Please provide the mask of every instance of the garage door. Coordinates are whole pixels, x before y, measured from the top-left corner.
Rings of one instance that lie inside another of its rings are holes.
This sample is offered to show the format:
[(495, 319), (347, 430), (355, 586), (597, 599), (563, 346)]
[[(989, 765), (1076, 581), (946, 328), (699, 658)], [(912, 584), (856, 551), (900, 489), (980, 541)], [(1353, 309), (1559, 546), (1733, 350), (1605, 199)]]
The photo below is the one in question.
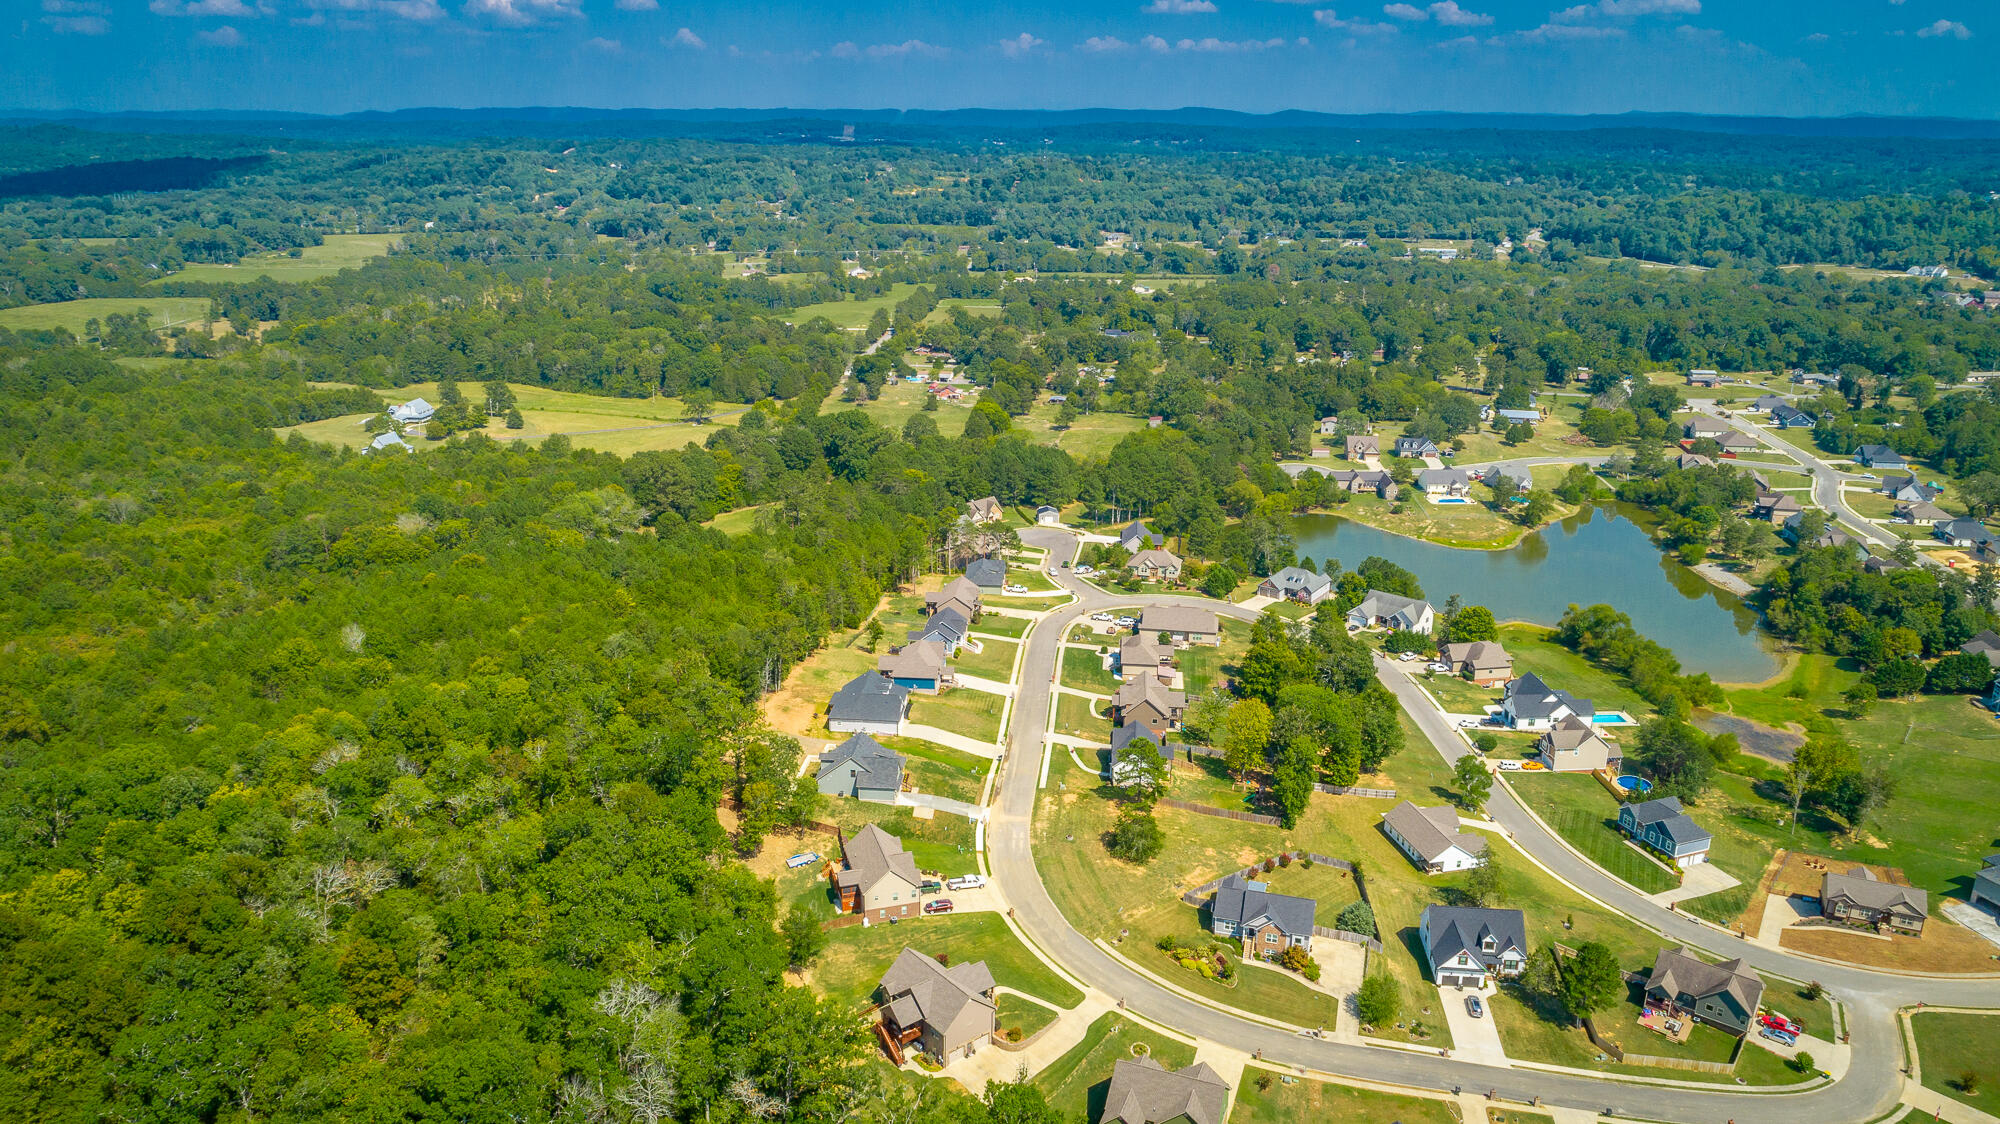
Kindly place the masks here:
[(1440, 986), (1445, 987), (1456, 987), (1460, 986), (1460, 977), (1452, 975), (1445, 975), (1440, 978)]

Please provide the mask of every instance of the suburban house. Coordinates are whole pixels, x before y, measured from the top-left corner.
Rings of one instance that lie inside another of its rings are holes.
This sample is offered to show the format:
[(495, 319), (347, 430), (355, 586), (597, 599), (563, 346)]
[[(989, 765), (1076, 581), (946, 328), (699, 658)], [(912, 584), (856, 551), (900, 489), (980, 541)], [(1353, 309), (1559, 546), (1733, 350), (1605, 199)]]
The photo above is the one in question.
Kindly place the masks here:
[(1881, 489), (1881, 493), (1899, 502), (1912, 503), (1929, 503), (1935, 501), (1943, 492), (1939, 487), (1921, 482), (1913, 475), (1903, 474), (1885, 477)]
[(1453, 808), (1446, 806), (1420, 808), (1406, 799), (1382, 816), (1384, 833), (1425, 873), (1439, 873), (1470, 869), (1484, 863), (1486, 840), (1477, 834), (1460, 832), (1458, 815)]
[(1121, 1059), (1115, 1062), (1099, 1124), (1224, 1124), (1230, 1088), (1208, 1064), (1197, 1062), (1177, 1071), (1168, 1070), (1149, 1056), (1135, 1059)]
[(825, 795), (845, 796), (877, 803), (891, 804), (901, 789), (906, 757), (882, 746), (867, 734), (856, 734), (821, 754), (817, 780), (818, 791)]
[(1433, 905), (1427, 906), (1420, 917), (1419, 938), (1429, 963), (1432, 977), (1438, 986), (1484, 988), (1491, 978), (1515, 978), (1524, 970), (1528, 953), (1524, 915), (1521, 910)]
[(1712, 388), (1720, 385), (1725, 381), (1717, 370), (1707, 369), (1695, 369), (1690, 371), (1687, 377), (1687, 385)]
[(955, 676), (945, 647), (940, 641), (927, 639), (908, 643), (878, 658), (878, 670), (895, 684), (918, 693), (935, 694), (955, 687)]
[(1049, 526), (1060, 524), (1061, 519), (1061, 511), (1056, 507), (1045, 504), (1036, 508), (1035, 520), (1038, 525)]
[(1319, 420), (1318, 427), (1320, 435), (1334, 436), (1338, 431), (1339, 421), (1338, 417), (1326, 417)]
[(1684, 424), (1684, 436), (1689, 439), (1718, 438), (1729, 431), (1729, 427), (1720, 420), (1702, 415), (1697, 415), (1688, 419)]
[(1121, 726), (1136, 723), (1150, 730), (1156, 738), (1179, 723), (1186, 704), (1184, 692), (1167, 688), (1156, 672), (1140, 671), (1125, 676), (1112, 700), (1112, 716), (1114, 723)]
[(1117, 651), (1118, 670), (1122, 677), (1129, 678), (1141, 672), (1150, 672), (1160, 677), (1164, 682), (1175, 678), (1175, 649), (1171, 644), (1159, 645), (1151, 635), (1141, 632), (1124, 637)]
[(1854, 537), (1842, 530), (1829, 519), (1825, 521), (1817, 535), (1808, 543), (1801, 543), (1801, 537), (1804, 533), (1806, 513), (1802, 511), (1786, 518), (1781, 526), (1779, 535), (1796, 546), (1835, 547), (1843, 546), (1853, 548), (1862, 545)]
[(1765, 394), (1755, 399), (1747, 409), (1754, 412), (1770, 412), (1780, 406), (1789, 405), (1788, 399), (1782, 396), (1774, 394)]
[(1869, 925), (1878, 929), (1920, 935), (1926, 920), (1928, 901), (1926, 892), (1917, 888), (1883, 881), (1867, 868), (1858, 866), (1844, 874), (1829, 871), (1823, 877), (1820, 897), (1822, 914), (1830, 918)]
[(1350, 435), (1345, 440), (1345, 455), (1348, 459), (1357, 460), (1380, 454), (1379, 440), (1376, 436), (1372, 435)]
[(1801, 370), (1795, 370), (1791, 375), (1792, 381), (1806, 386), (1821, 387), (1833, 387), (1838, 385), (1839, 381), (1838, 377), (1834, 375), (1820, 372), (1809, 372)]
[(1745, 1035), (1753, 1023), (1765, 986), (1762, 980), (1748, 970), (1740, 958), (1713, 965), (1701, 960), (1684, 947), (1660, 951), (1647, 981), (1643, 997), (1644, 1007), (1672, 1017), (1689, 1016), (1738, 1037)]
[(1542, 420), (1542, 413), (1537, 409), (1512, 409), (1502, 408), (1495, 411), (1498, 422), (1509, 425), (1522, 424), (1533, 425)]
[(406, 425), (421, 424), (427, 422), (434, 416), (435, 408), (424, 399), (419, 397), (402, 404), (389, 407), (387, 413), (393, 421)]
[(925, 594), (926, 613), (934, 613), (945, 608), (956, 609), (969, 620), (976, 619), (980, 611), (982, 594), (981, 588), (961, 574), (939, 590)]
[(1330, 577), (1292, 565), (1268, 576), (1258, 585), (1258, 594), (1265, 597), (1282, 598), (1315, 605), (1333, 594), (1334, 586)]
[(1802, 511), (1802, 505), (1793, 497), (1784, 493), (1764, 492), (1757, 495), (1751, 511), (1755, 517), (1775, 523), (1781, 523), (1787, 518)]
[(1398, 487), (1387, 470), (1337, 470), (1325, 474), (1339, 490), (1354, 494), (1374, 494), (1386, 500), (1393, 500), (1398, 492)]
[(1771, 408), (1770, 415), (1772, 423), (1776, 428), (1786, 429), (1795, 428), (1813, 428), (1817, 423), (1817, 419), (1812, 415), (1789, 404), (1782, 404)]
[(1909, 525), (1927, 524), (1932, 525), (1953, 519), (1950, 513), (1928, 502), (1911, 502), (1899, 503), (1895, 509), (1894, 514), (1897, 519)]
[(983, 591), (1002, 590), (1007, 582), (1007, 565), (1004, 560), (992, 558), (978, 558), (966, 563), (964, 576)]
[(827, 726), (831, 732), (898, 735), (909, 705), (909, 689), (896, 684), (876, 671), (868, 671), (858, 676), (834, 693), (827, 705)]
[(910, 645), (925, 641), (934, 641), (942, 646), (947, 657), (955, 655), (970, 629), (970, 620), (958, 608), (947, 606), (932, 613), (920, 627), (909, 632), (907, 639)]
[(904, 850), (899, 840), (871, 822), (844, 840), (844, 868), (833, 875), (842, 910), (858, 913), (872, 923), (920, 916), (919, 903), (921, 878), (913, 857)]
[(2000, 853), (1985, 857), (1982, 870), (1975, 874), (1968, 900), (1975, 908), (1983, 905), (1996, 912), (2000, 912)]
[(1503, 723), (1515, 730), (1549, 730), (1569, 716), (1588, 722), (1596, 713), (1592, 701), (1550, 687), (1535, 673), (1531, 672), (1509, 682), (1503, 690), (1500, 714)]
[(1906, 468), (1907, 464), (1890, 446), (1878, 444), (1861, 445), (1851, 455), (1856, 464), (1873, 469)]
[(1754, 451), (1760, 448), (1760, 443), (1753, 436), (1731, 429), (1716, 438), (1725, 456), (1729, 456)]
[(1515, 466), (1497, 465), (1485, 470), (1481, 478), (1487, 486), (1502, 495), (1510, 495), (1530, 491), (1533, 487), (1533, 479), (1528, 468)]
[(1502, 645), (1494, 641), (1475, 641), (1444, 645), (1442, 650), (1443, 660), (1452, 666), (1454, 672), (1481, 687), (1502, 686), (1512, 678), (1512, 659)]
[(1980, 521), (1967, 518), (1958, 518), (1937, 524), (1934, 529), (1935, 537), (1953, 547), (1967, 548), (1992, 543), (1993, 537)]
[(379, 434), (361, 451), (365, 455), (392, 448), (398, 449), (405, 452), (414, 452), (413, 448), (396, 431), (390, 430)]
[(1594, 724), (1572, 715), (1564, 718), (1541, 736), (1537, 743), (1543, 767), (1556, 772), (1589, 772), (1601, 769), (1617, 769), (1622, 763), (1622, 752), (1598, 732)]
[(1165, 537), (1154, 532), (1142, 521), (1135, 521), (1123, 529), (1119, 536), (1119, 545), (1129, 552), (1135, 552), (1151, 547), (1164, 545)]
[(1716, 462), (1712, 459), (1702, 455), (1689, 452), (1685, 452), (1676, 458), (1676, 467), (1684, 470), (1698, 467), (1713, 466)]
[(1166, 636), (1175, 643), (1215, 645), (1221, 641), (1217, 616), (1209, 610), (1183, 606), (1154, 606), (1143, 609), (1137, 629), (1140, 633)]
[(1275, 960), (1287, 947), (1298, 947), (1310, 954), (1317, 903), (1314, 899), (1268, 892), (1266, 883), (1248, 880), (1240, 873), (1225, 877), (1210, 902), (1210, 930), (1218, 936), (1238, 938), (1244, 942), (1246, 953), (1267, 960)]
[(1711, 835), (1688, 816), (1677, 797), (1666, 797), (1639, 803), (1622, 805), (1619, 814), (1619, 827), (1628, 837), (1685, 866), (1705, 862), (1712, 839)]
[(1963, 644), (1960, 649), (1964, 653), (1984, 656), (1994, 667), (2000, 667), (2000, 634), (1992, 630), (1984, 630)]
[(1362, 601), (1347, 613), (1347, 622), (1350, 629), (1381, 628), (1410, 631), (1426, 635), (1432, 633), (1436, 610), (1426, 601), (1369, 589)]
[(1155, 734), (1137, 721), (1113, 729), (1108, 766), (1110, 779), (1113, 784), (1122, 786), (1131, 783), (1135, 772), (1133, 765), (1134, 755), (1140, 751), (1140, 747), (1148, 747), (1144, 750), (1171, 764), (1182, 748), (1178, 743), (1169, 743)]
[(1166, 581), (1177, 579), (1181, 571), (1181, 559), (1163, 548), (1149, 548), (1135, 553), (1127, 563), (1127, 567), (1138, 577)]
[(881, 980), (878, 990), (883, 1028), (899, 1048), (914, 1043), (924, 1053), (938, 1059), (970, 1051), (998, 1029), (993, 977), (985, 961), (969, 961), (946, 968), (936, 959), (905, 946)]
[(1398, 457), (1419, 458), (1439, 456), (1439, 450), (1435, 443), (1428, 438), (1406, 436), (1397, 438), (1394, 444), (1394, 455)]
[(1471, 475), (1466, 470), (1441, 468), (1437, 469), (1427, 469), (1418, 474), (1416, 482), (1427, 498), (1464, 498), (1470, 494)]
[(1000, 521), (1005, 517), (1002, 506), (996, 497), (989, 496), (969, 501), (966, 505), (968, 517), (974, 524), (981, 524)]

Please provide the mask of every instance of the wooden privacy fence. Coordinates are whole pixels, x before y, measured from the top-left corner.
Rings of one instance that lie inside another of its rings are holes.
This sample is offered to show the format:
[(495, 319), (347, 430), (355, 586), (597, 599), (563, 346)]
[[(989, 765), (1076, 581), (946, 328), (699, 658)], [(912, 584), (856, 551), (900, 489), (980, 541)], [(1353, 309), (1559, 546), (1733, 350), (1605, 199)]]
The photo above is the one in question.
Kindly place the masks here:
[(1384, 799), (1395, 799), (1398, 795), (1397, 790), (1354, 786), (1337, 786), (1315, 783), (1314, 789), (1319, 792), (1332, 795), (1345, 795)]
[(1371, 952), (1379, 954), (1384, 950), (1379, 939), (1350, 931), (1316, 925), (1313, 930), (1315, 937), (1329, 938), (1349, 943), (1362, 945)]
[(1197, 814), (1269, 825), (1280, 825), (1282, 821), (1278, 817), (1248, 812), (1231, 810), (1171, 799), (1161, 799), (1157, 803), (1161, 806)]
[[(1182, 900), (1187, 904), (1199, 906), (1230, 876), (1239, 874), (1249, 879), (1263, 873), (1263, 863), (1256, 863), (1224, 875), (1205, 883), (1182, 895)], [(1288, 857), (1295, 862), (1306, 858), (1316, 865), (1328, 865), (1355, 874), (1355, 869), (1351, 863), (1345, 860), (1321, 855), (1315, 853), (1294, 851), (1272, 856), (1272, 862)]]

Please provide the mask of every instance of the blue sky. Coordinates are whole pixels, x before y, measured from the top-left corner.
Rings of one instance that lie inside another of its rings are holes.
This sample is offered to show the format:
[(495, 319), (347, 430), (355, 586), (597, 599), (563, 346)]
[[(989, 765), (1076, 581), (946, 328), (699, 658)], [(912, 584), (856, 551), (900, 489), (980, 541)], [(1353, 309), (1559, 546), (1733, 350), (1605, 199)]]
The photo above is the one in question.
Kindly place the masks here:
[(1332, 112), (1498, 111), (1568, 113), (1650, 111), (1829, 116), (1855, 113), (2000, 117), (2000, 5), (1991, 0), (1599, 0), (1574, 5), (1485, 0), (1392, 3), (1306, 0), (1019, 0), (1007, 4), (788, 0), (682, 3), (671, 0), (0, 0), (0, 73), (0, 108), (105, 110), (240, 109), (328, 112), (420, 106), (551, 105), (669, 107), (1070, 108), (1211, 106), (1252, 111), (1298, 108)]

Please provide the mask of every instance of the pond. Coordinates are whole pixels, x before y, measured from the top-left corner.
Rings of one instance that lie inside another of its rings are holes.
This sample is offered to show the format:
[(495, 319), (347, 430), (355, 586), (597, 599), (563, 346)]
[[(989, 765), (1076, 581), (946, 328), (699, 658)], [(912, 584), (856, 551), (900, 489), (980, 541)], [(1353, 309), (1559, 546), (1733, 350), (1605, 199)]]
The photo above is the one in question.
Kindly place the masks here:
[(1310, 557), (1324, 570), (1328, 558), (1351, 570), (1370, 555), (1380, 556), (1414, 573), (1428, 596), (1437, 605), (1456, 592), (1464, 603), (1485, 605), (1502, 621), (1517, 620), (1554, 626), (1570, 604), (1608, 604), (1628, 615), (1639, 632), (1672, 650), (1688, 673), (1706, 672), (1721, 683), (1760, 682), (1776, 674), (1779, 664), (1758, 627), (1757, 614), (1736, 597), (1717, 588), (1663, 553), (1641, 526), (1611, 507), (1596, 507), (1526, 536), (1514, 548), (1498, 551), (1458, 549), (1405, 537), (1331, 515), (1299, 516), (1290, 523), (1301, 557)]

